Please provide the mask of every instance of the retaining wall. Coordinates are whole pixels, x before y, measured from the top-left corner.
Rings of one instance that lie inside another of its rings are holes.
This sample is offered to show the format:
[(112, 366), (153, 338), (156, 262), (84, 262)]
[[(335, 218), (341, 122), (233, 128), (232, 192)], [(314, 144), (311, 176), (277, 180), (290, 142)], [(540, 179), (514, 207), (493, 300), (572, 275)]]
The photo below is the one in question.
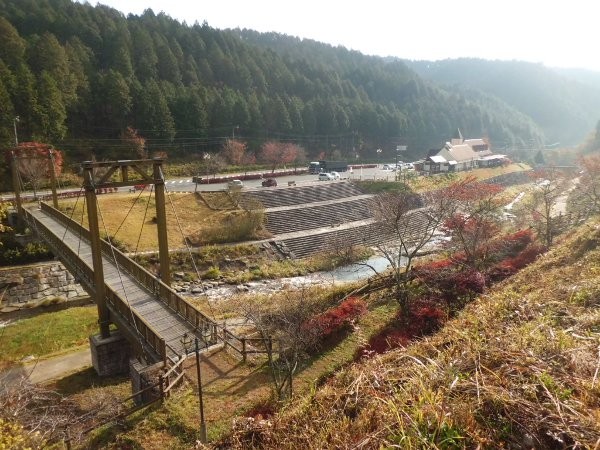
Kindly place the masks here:
[(86, 296), (87, 294), (81, 285), (77, 283), (69, 271), (58, 260), (34, 265), (0, 268), (0, 308), (7, 307), (27, 307), (61, 302)]

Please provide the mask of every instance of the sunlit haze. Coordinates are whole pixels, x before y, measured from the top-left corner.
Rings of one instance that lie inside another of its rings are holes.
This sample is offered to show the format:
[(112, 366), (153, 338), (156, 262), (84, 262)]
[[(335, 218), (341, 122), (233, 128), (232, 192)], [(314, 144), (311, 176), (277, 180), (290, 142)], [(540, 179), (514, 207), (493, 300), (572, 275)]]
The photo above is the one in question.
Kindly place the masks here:
[(149, 7), (157, 14), (161, 12), (189, 25), (206, 21), (213, 28), (247, 28), (262, 32), (272, 31), (341, 46), (367, 54), (405, 58), (434, 60), (463, 57), (538, 62), (551, 67), (577, 67), (600, 71), (600, 58), (596, 57), (595, 44), (597, 40), (597, 4), (588, 0), (550, 0), (546, 1), (528, 0), (420, 0), (408, 1), (374, 0), (367, 2), (331, 0), (307, 0), (294, 2), (278, 0), (221, 0), (217, 1), (161, 0), (104, 0), (100, 2), (126, 13), (140, 14)]

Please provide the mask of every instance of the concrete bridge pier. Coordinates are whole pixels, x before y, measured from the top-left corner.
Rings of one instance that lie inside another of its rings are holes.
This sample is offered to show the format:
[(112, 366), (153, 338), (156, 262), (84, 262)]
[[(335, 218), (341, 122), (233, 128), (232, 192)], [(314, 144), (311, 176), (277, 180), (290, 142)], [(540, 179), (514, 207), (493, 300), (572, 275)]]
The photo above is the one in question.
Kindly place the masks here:
[(120, 375), (127, 373), (130, 367), (130, 360), (133, 356), (132, 349), (127, 339), (117, 330), (111, 330), (108, 337), (104, 337), (102, 334), (92, 335), (89, 339), (93, 366), (99, 376), (104, 377)]

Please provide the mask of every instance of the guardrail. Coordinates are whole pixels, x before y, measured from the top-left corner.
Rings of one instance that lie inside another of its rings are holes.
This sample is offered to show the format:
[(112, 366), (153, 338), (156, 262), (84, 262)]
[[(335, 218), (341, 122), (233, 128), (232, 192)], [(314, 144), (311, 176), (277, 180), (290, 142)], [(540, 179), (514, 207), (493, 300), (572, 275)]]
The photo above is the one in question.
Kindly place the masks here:
[[(217, 343), (217, 332), (216, 323), (206, 315), (199, 311), (190, 303), (177, 294), (172, 288), (118, 250), (102, 239), (101, 242), (103, 254), (114, 261), (117, 265), (136, 279), (139, 283), (156, 296), (185, 320), (202, 333), (210, 344)], [(42, 211), (53, 217), (89, 241), (91, 232), (58, 210), (45, 203), (41, 203)]]
[[(245, 363), (248, 354), (264, 354), (273, 352), (273, 342), (271, 337), (266, 339), (260, 338), (256, 338), (238, 337), (230, 331), (223, 327), (221, 330), (223, 343), (226, 347), (230, 348), (239, 354)], [(281, 351), (281, 343), (278, 346), (278, 351)], [(265, 349), (259, 348), (261, 345)]]

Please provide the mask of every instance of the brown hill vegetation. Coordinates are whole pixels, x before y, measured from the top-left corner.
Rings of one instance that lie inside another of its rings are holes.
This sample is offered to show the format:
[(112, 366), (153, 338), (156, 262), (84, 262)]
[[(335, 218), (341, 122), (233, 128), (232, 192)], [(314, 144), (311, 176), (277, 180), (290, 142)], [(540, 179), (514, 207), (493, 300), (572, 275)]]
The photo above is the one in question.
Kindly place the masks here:
[(407, 347), (361, 361), (339, 372), (311, 395), (299, 398), (269, 420), (244, 419), (237, 422), (232, 435), (221, 446), (231, 448), (323, 449), (335, 448), (597, 448), (600, 444), (600, 308), (600, 224), (596, 221), (583, 225), (537, 261), (474, 302), (436, 334)]

